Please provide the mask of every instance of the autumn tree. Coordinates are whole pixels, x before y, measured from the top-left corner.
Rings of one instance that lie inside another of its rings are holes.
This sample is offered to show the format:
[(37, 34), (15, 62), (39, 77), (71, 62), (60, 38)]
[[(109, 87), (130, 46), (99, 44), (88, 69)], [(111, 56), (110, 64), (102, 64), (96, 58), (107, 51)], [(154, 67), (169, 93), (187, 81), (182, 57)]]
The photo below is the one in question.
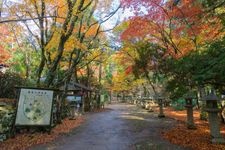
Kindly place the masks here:
[(133, 56), (129, 56), (131, 55), (131, 52), (128, 56), (128, 53), (123, 50), (113, 54), (113, 64), (112, 81), (110, 88), (110, 90), (117, 94), (117, 96), (121, 96), (124, 98), (125, 95), (132, 94), (135, 98), (143, 87), (144, 89), (148, 83), (149, 82), (145, 79), (147, 78), (142, 78), (143, 74), (141, 73), (137, 76), (140, 76), (138, 78), (134, 75), (132, 66), (134, 61), (134, 60)]
[[(101, 27), (104, 22), (106, 21), (115, 14), (115, 12), (120, 8), (118, 7), (109, 14), (100, 19), (100, 21), (93, 18), (93, 16), (97, 6), (96, 2), (92, 7), (92, 8), (86, 10), (84, 14), (78, 19), (77, 23), (77, 27), (74, 31), (72, 36), (71, 37), (66, 44), (68, 51), (65, 51), (66, 54), (67, 52), (67, 56), (63, 56), (67, 62), (68, 63), (64, 78), (63, 78), (58, 82), (69, 82), (72, 76), (74, 75), (76, 81), (77, 74), (76, 76), (77, 69), (88, 66), (94, 61), (96, 61), (100, 58), (101, 58), (104, 53), (105, 49), (103, 45), (107, 44), (107, 39), (104, 33), (108, 31)], [(69, 42), (70, 41), (72, 41), (72, 44)], [(74, 46), (71, 47), (71, 45), (74, 45)]]
[[(150, 43), (152, 45), (156, 45), (163, 50), (160, 56), (157, 61), (154, 57), (149, 57), (152, 55), (147, 53), (147, 48), (142, 52), (143, 54), (139, 61), (133, 61), (133, 68), (128, 70), (132, 70), (136, 64), (138, 69), (143, 68), (147, 68), (144, 71), (148, 76), (151, 71), (159, 73), (160, 79), (163, 72), (162, 72), (157, 63), (162, 62), (168, 57), (172, 56), (174, 58), (181, 58), (188, 54), (192, 51), (202, 51), (204, 46), (210, 42), (215, 41), (222, 38), (224, 35), (222, 20), (218, 15), (212, 15), (206, 7), (199, 1), (168, 1), (166, 2), (158, 0), (123, 0), (122, 3), (124, 7), (129, 9), (134, 12), (134, 16), (129, 18), (124, 25), (122, 29), (121, 39), (124, 47), (132, 49), (141, 55), (140, 50), (144, 48), (145, 43), (140, 44), (139, 47), (134, 48), (133, 45), (142, 41), (146, 41), (146, 43)], [(147, 67), (149, 62), (156, 62), (156, 68)], [(151, 74), (149, 77), (154, 79), (154, 74)], [(216, 5), (219, 9), (222, 3), (218, 4), (220, 5)], [(157, 49), (153, 50), (157, 54)], [(141, 60), (144, 63), (140, 63)], [(139, 69), (139, 74), (141, 74)]]
[(15, 42), (13, 34), (10, 31), (10, 27), (6, 25), (2, 24), (0, 26), (1, 33), (0, 34), (0, 64), (6, 64), (9, 59), (11, 56), (10, 52), (13, 52), (12, 42), (13, 43)]
[[(62, 1), (58, 2), (54, 1), (43, 0), (27, 1), (25, 0), (10, 7), (10, 13), (15, 15), (11, 18), (13, 19), (3, 20), (5, 24), (5, 22), (15, 21), (16, 22), (22, 21), (27, 29), (28, 33), (36, 42), (31, 43), (35, 48), (40, 49), (41, 58), (37, 73), (37, 84), (39, 85), (41, 76), (43, 76), (46, 71), (46, 78), (45, 82), (46, 86), (53, 85), (56, 73), (60, 65), (61, 60), (68, 60), (68, 67), (65, 73), (65, 78), (62, 80), (70, 80), (71, 76), (75, 72), (77, 64), (79, 64), (85, 56), (89, 53), (87, 50), (97, 48), (95, 44), (99, 40), (98, 35), (104, 32), (101, 27), (102, 23), (106, 21), (112, 16), (114, 15), (118, 8), (113, 10), (98, 20), (94, 19), (94, 14), (100, 2), (96, 0)], [(29, 5), (31, 7), (26, 7)]]
[(155, 1), (156, 0), (148, 1), (144, 0), (140, 1), (134, 0), (128, 1), (124, 0), (123, 3), (126, 6), (131, 8), (135, 11), (136, 15), (130, 20), (129, 27), (125, 30), (121, 36), (123, 40), (147, 38), (149, 41), (160, 44), (162, 46), (167, 49), (167, 53), (176, 57), (180, 57), (186, 54), (190, 51), (195, 50), (199, 50), (200, 46), (221, 37), (222, 33), (221, 32), (222, 27), (221, 24), (221, 20), (214, 16), (209, 16), (204, 10), (202, 4), (198, 1), (172, 1), (164, 2), (159, 0)]
[(5, 62), (10, 56), (8, 52), (6, 51), (1, 47), (0, 48), (0, 64), (5, 63)]

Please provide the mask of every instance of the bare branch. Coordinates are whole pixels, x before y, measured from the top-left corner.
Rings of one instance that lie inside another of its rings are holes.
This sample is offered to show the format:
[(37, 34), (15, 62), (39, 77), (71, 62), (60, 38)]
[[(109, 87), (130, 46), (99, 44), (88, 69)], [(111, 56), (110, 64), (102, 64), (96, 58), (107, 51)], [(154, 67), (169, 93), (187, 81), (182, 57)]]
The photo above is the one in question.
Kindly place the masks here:
[[(2, 20), (1, 19), (0, 24), (3, 23), (17, 22), (21, 22), (35, 20), (42, 18), (59, 18), (59, 17), (55, 16), (43, 16), (45, 17), (41, 17), (27, 18), (13, 19), (6, 20)], [(61, 16), (60, 19), (61, 18), (62, 18)], [(63, 19), (65, 19), (64, 17)]]

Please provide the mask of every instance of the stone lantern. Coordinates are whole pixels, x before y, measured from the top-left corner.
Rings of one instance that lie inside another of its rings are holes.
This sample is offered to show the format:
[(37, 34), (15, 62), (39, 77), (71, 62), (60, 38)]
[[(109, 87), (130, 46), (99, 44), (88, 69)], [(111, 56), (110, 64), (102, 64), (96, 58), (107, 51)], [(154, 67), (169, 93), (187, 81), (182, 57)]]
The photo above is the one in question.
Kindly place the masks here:
[(193, 110), (193, 105), (194, 107), (193, 103), (194, 95), (192, 93), (188, 93), (185, 97), (185, 99), (186, 105), (185, 105), (187, 112), (187, 128), (190, 129), (196, 129), (196, 127), (194, 123)]
[(163, 97), (159, 97), (161, 96), (157, 97), (159, 106), (159, 112), (158, 117), (161, 118), (165, 117), (163, 110)]
[(209, 123), (210, 129), (210, 133), (212, 137), (212, 143), (218, 143), (225, 144), (225, 140), (222, 136), (220, 132), (219, 121), (218, 116), (218, 112), (220, 112), (220, 110), (217, 105), (219, 100), (219, 99), (215, 94), (211, 93), (202, 100), (206, 101), (206, 106), (205, 110), (208, 114)]

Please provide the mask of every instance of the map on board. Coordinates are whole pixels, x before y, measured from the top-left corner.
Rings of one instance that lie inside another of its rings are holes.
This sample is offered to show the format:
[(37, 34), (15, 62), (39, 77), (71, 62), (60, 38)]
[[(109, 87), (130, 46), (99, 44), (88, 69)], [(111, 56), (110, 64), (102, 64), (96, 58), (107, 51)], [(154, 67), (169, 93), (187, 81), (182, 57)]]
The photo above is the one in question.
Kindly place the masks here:
[(18, 106), (17, 111), (16, 120), (15, 124), (18, 125), (50, 125), (51, 115), (52, 106), (53, 98), (53, 91), (49, 90), (31, 89), (21, 89), (20, 94)]

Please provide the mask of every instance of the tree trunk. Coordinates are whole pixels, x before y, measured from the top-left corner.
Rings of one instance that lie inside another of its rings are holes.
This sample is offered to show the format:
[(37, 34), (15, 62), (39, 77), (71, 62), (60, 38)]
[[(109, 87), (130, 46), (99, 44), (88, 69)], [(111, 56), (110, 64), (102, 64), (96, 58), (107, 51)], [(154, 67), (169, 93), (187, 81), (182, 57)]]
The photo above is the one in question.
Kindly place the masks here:
[(148, 74), (149, 73), (145, 71), (145, 75), (149, 83), (152, 88), (155, 95), (157, 95), (157, 92)]
[(44, 24), (45, 8), (45, 1), (42, 0), (41, 3), (41, 14), (38, 14), (38, 9), (37, 12), (38, 16), (41, 16), (39, 20), (40, 30), (40, 41), (41, 55), (41, 59), (38, 70), (37, 75), (37, 86), (40, 86), (40, 81), (41, 75), (45, 66), (46, 59), (45, 54), (45, 36), (44, 38), (45, 34)]
[(101, 90), (102, 86), (101, 88), (102, 73), (102, 65), (100, 62), (99, 71), (99, 96), (97, 100), (97, 108), (100, 109), (101, 105), (101, 92), (102, 88)]
[(36, 82), (37, 86), (40, 86), (40, 83), (41, 75), (44, 69), (45, 63), (45, 57), (42, 53), (41, 58), (41, 59), (37, 72), (37, 81)]
[(52, 65), (51, 65), (49, 70), (47, 74), (47, 77), (45, 81), (46, 86), (49, 87), (52, 85), (55, 77), (57, 68), (60, 61), (61, 60), (64, 48), (65, 41), (66, 43), (65, 37), (61, 36), (58, 48), (58, 53), (55, 59), (54, 60)]
[[(205, 101), (203, 101), (202, 106), (200, 108), (200, 119), (203, 120), (207, 120), (208, 117), (207, 114), (204, 109), (205, 109), (206, 106)], [(200, 98), (202, 99), (206, 96), (206, 92), (204, 88), (205, 87), (200, 87)]]
[[(85, 99), (84, 104), (85, 105), (84, 107), (85, 109), (83, 110), (87, 111), (85, 112), (90, 111), (91, 107), (90, 105), (91, 99), (90, 93), (88, 92)], [(88, 64), (86, 70), (87, 68), (87, 77), (86, 86), (89, 87), (90, 82), (89, 84), (90, 72), (90, 68)]]

